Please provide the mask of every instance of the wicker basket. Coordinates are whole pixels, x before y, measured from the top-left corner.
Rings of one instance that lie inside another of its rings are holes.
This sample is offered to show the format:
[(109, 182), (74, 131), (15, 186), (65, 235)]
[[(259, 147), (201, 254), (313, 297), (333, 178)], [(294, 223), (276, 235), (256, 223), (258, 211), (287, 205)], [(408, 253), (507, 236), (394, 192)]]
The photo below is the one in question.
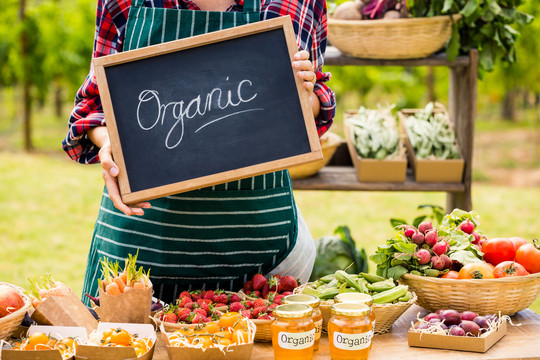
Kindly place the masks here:
[[(162, 325), (166, 332), (173, 332), (180, 329), (187, 327), (190, 328), (198, 326), (200, 324), (188, 324), (176, 323), (164, 322), (160, 320), (161, 314), (162, 316), (163, 311), (159, 311), (151, 318), (154, 323), (157, 329), (160, 329)], [(219, 321), (210, 321), (216, 323)]]
[(256, 326), (256, 331), (254, 341), (257, 342), (271, 342), (272, 340), (272, 336), (271, 325), (273, 322), (273, 320), (253, 319), (251, 319), (252, 321)]
[(14, 285), (8, 283), (0, 282), (0, 285), (4, 285), (9, 286), (15, 289), (21, 296), (25, 302), (24, 306), (20, 309), (0, 319), (0, 340), (5, 340), (11, 336), (18, 328), (22, 321), (26, 313), (31, 306), (31, 300), (28, 296), (24, 294), (24, 289)]
[[(411, 306), (416, 302), (417, 298), (416, 294), (411, 290), (411, 297), (409, 301), (405, 302), (400, 302), (393, 304), (373, 304), (372, 308), (375, 315), (375, 325), (374, 334), (380, 334), (385, 333), (389, 331), (395, 321)], [(322, 331), (327, 332), (327, 325), (331, 315), (331, 307), (334, 302), (333, 300), (322, 300), (319, 306), (323, 317)], [(309, 284), (305, 284), (295, 289), (295, 293), (302, 293), (303, 288)]]
[(334, 154), (337, 148), (341, 142), (340, 136), (336, 134), (331, 132), (326, 132), (321, 138), (321, 146), (323, 155), (323, 159), (316, 161), (300, 165), (294, 166), (289, 168), (289, 172), (292, 179), (299, 179), (309, 177), (314, 175), (321, 169), (326, 166)]
[(409, 274), (405, 274), (400, 280), (403, 284), (409, 285), (410, 289), (416, 293), (418, 298), (417, 303), (428, 311), (435, 311), (441, 309), (453, 309), (459, 311), (473, 311), (481, 315), (490, 314), (496, 314), (511, 315), (528, 307), (537, 297), (540, 292), (540, 273), (525, 276), (500, 278), (496, 279), (465, 279), (461, 280), (426, 277)]
[(328, 36), (330, 43), (345, 54), (361, 58), (380, 59), (405, 59), (426, 57), (441, 49), (449, 38), (452, 31), (452, 22), (460, 19), (460, 14), (450, 16), (442, 16), (415, 18), (368, 20), (350, 20), (328, 19)]

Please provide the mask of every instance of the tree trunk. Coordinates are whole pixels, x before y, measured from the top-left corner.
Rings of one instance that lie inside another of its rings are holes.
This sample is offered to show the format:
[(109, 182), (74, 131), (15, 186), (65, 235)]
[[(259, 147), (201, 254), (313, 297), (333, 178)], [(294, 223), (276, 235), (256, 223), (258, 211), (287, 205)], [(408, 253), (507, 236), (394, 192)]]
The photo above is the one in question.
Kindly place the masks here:
[[(25, 150), (29, 151), (33, 149), (31, 134), (31, 96), (30, 92), (31, 88), (30, 77), (29, 60), (27, 59), (29, 51), (28, 46), (28, 36), (25, 30), (23, 30), (20, 37), (21, 45), (21, 57), (23, 64), (23, 70), (24, 72), (22, 84), (23, 121), (24, 127), (24, 146)], [(24, 24), (26, 17), (26, 0), (19, 0), (19, 19), (22, 25)]]
[(63, 89), (59, 81), (56, 81), (54, 87), (55, 85), (54, 97), (55, 95), (54, 103), (55, 101), (55, 113), (58, 118), (61, 118), (63, 115), (63, 106), (62, 108), (63, 102)]
[(514, 89), (510, 89), (506, 91), (503, 101), (502, 106), (502, 114), (501, 114), (503, 119), (506, 120), (513, 122), (516, 122), (517, 118), (515, 109), (516, 95), (516, 90)]
[(433, 67), (428, 67), (428, 72), (425, 79), (426, 83), (427, 91), (427, 98), (428, 102), (432, 102), (436, 101), (435, 88), (435, 77)]

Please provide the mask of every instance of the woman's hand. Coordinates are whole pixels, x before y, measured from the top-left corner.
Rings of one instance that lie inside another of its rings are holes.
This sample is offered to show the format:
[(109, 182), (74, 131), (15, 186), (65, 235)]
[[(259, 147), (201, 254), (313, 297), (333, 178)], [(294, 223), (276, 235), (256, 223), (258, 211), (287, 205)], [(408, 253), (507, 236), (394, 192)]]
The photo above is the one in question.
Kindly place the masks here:
[(320, 102), (318, 96), (313, 93), (315, 84), (317, 79), (315, 71), (312, 63), (309, 59), (309, 52), (305, 50), (301, 50), (294, 54), (294, 60), (292, 64), (294, 69), (296, 70), (296, 76), (304, 81), (303, 84), (304, 88), (307, 90), (310, 97), (311, 104), (314, 117), (317, 117), (320, 111)]
[(310, 95), (313, 91), (317, 78), (314, 70), (313, 65), (309, 59), (309, 52), (305, 50), (301, 50), (294, 54), (293, 68), (297, 71), (296, 76), (304, 81), (303, 85), (308, 91)]
[(87, 132), (93, 143), (100, 147), (99, 156), (102, 168), (102, 175), (110, 198), (116, 208), (128, 216), (133, 215), (144, 215), (144, 208), (150, 208), (151, 206), (149, 202), (145, 202), (129, 205), (124, 204), (122, 201), (118, 184), (117, 177), (119, 173), (119, 168), (113, 160), (111, 147), (106, 127), (102, 126), (91, 129)]

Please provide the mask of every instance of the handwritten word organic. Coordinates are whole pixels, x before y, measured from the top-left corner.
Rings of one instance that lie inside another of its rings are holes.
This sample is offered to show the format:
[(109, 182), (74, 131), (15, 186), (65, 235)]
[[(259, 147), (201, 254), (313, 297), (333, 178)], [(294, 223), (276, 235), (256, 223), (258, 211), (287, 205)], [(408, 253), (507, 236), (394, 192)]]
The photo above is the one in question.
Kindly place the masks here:
[(174, 149), (180, 145), (184, 136), (186, 120), (197, 119), (202, 120), (200, 124), (196, 123), (196, 133), (208, 126), (224, 119), (248, 112), (265, 110), (261, 108), (237, 108), (242, 104), (251, 103), (257, 96), (253, 84), (250, 80), (244, 79), (231, 89), (227, 90), (216, 87), (204, 95), (199, 95), (187, 102), (183, 100), (163, 103), (157, 90), (142, 90), (138, 96), (137, 117), (138, 124), (142, 130), (149, 131), (158, 126), (170, 126), (165, 139), (165, 145), (167, 149)]

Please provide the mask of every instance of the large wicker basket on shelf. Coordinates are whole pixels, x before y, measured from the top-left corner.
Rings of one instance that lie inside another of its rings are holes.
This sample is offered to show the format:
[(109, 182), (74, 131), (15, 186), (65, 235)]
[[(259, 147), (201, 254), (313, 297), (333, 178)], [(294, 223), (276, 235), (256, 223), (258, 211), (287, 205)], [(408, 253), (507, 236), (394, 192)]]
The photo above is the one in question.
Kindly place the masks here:
[(461, 15), (441, 16), (415, 18), (364, 20), (352, 20), (328, 19), (328, 36), (330, 44), (341, 50), (344, 54), (361, 58), (380, 59), (405, 59), (426, 57), (441, 49), (449, 38), (452, 31), (452, 23), (460, 19)]
[(418, 296), (417, 304), (430, 311), (435, 311), (441, 309), (454, 309), (461, 312), (467, 310), (482, 314), (497, 314), (510, 315), (527, 308), (537, 297), (540, 292), (540, 273), (530, 275), (494, 279), (465, 279), (461, 280), (426, 277), (409, 274), (405, 274), (400, 280), (404, 284), (408, 285)]
[(12, 333), (16, 331), (21, 323), (26, 313), (31, 306), (31, 300), (28, 296), (24, 294), (24, 289), (14, 285), (8, 283), (0, 282), (0, 285), (4, 285), (9, 286), (15, 289), (22, 297), (25, 303), (22, 308), (0, 319), (0, 340), (4, 340), (10, 337)]

